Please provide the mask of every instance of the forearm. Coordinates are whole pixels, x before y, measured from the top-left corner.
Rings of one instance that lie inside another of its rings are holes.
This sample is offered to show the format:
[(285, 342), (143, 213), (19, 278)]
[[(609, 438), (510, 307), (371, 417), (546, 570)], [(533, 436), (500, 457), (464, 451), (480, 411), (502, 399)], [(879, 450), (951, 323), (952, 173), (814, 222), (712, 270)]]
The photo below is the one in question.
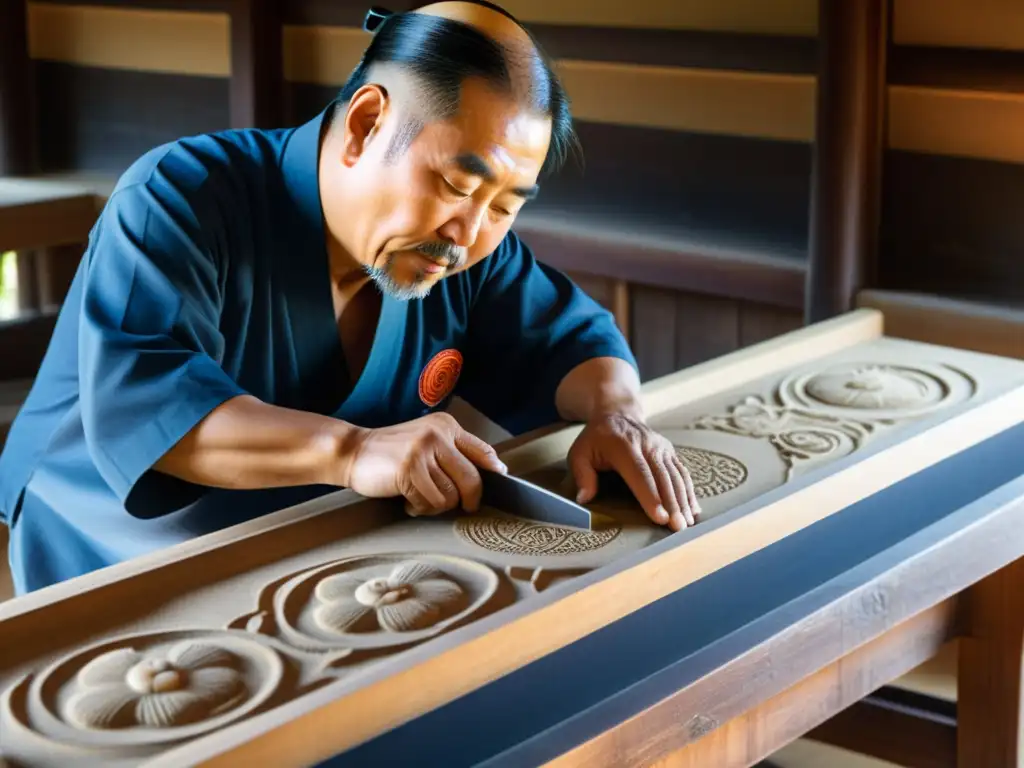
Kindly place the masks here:
[(184, 480), (211, 487), (238, 489), (251, 489), (319, 484), (344, 485), (353, 445), (364, 430), (326, 416), (269, 405), (253, 397), (243, 396), (231, 399), (215, 409), (158, 461), (154, 469)]
[(643, 422), (644, 417), (640, 394), (640, 380), (634, 368), (621, 358), (602, 357), (589, 360), (575, 367), (561, 381), (556, 392), (556, 406), (561, 418), (568, 421), (586, 422), (602, 414), (622, 414)]

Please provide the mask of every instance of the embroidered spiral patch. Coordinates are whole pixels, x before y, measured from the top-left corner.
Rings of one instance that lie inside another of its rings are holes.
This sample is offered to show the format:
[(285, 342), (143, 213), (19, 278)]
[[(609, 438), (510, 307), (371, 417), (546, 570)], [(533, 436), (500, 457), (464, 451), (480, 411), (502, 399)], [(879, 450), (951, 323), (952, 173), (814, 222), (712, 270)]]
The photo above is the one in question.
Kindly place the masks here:
[(455, 349), (445, 349), (435, 355), (426, 365), (421, 373), (418, 386), (420, 399), (427, 406), (434, 407), (443, 401), (454, 389), (462, 369), (463, 359), (461, 353)]

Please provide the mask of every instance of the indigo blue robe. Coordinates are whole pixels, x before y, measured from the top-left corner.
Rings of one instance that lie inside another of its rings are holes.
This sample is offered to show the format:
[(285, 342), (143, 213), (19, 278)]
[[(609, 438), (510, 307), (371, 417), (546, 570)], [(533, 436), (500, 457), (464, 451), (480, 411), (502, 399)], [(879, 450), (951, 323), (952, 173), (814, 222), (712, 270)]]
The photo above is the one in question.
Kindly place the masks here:
[(183, 139), (147, 152), (124, 173), (94, 227), (31, 393), (14, 423), (0, 461), (0, 513), (11, 528), (10, 562), (19, 594), (230, 526), (331, 490), (323, 487), (243, 491), (204, 488), (152, 470), (153, 464), (213, 409), (236, 395), (250, 394), (268, 403), (328, 415), (367, 427), (395, 424), (444, 408), (457, 394), (514, 434), (557, 420), (553, 394), (562, 377), (587, 358), (612, 356), (636, 363), (610, 315), (559, 272), (539, 263), (515, 234), (510, 233), (493, 253), (470, 269), (443, 280), (425, 299), (405, 301), (384, 297), (377, 331), (365, 369), (354, 383), (347, 374), (332, 301), (317, 171), (321, 116), (293, 129), (232, 131)]

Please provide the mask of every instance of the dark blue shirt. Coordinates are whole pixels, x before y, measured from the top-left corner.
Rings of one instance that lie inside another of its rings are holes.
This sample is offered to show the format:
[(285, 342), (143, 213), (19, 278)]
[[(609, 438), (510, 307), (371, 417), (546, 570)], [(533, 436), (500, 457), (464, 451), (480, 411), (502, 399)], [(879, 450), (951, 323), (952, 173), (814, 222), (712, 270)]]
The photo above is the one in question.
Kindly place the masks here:
[(17, 592), (22, 593), (235, 524), (330, 490), (322, 488), (230, 491), (199, 487), (151, 469), (155, 462), (215, 407), (245, 393), (276, 405), (330, 415), (368, 428), (399, 423), (445, 408), (457, 394), (514, 434), (558, 420), (553, 397), (560, 379), (579, 363), (596, 356), (614, 356), (636, 364), (612, 317), (562, 274), (537, 262), (527, 247), (511, 232), (485, 260), (440, 282), (426, 298), (406, 302), (385, 296), (372, 348), (363, 373), (352, 383), (347, 374), (332, 302), (317, 172), (321, 116), (294, 129), (233, 131), (183, 139), (146, 153), (123, 175), (97, 221), (32, 390), (12, 428), (0, 462), (0, 512), (11, 527), (11, 563)]

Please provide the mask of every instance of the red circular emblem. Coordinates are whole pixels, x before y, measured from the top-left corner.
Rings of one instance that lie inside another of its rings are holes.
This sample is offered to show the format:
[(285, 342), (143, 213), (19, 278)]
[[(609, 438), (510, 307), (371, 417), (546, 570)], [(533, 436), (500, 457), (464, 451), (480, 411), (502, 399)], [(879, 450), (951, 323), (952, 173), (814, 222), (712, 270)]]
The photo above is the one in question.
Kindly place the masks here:
[(454, 389), (462, 369), (463, 357), (457, 349), (445, 349), (435, 355), (427, 364), (420, 375), (418, 387), (421, 401), (428, 406), (433, 407), (442, 402)]

